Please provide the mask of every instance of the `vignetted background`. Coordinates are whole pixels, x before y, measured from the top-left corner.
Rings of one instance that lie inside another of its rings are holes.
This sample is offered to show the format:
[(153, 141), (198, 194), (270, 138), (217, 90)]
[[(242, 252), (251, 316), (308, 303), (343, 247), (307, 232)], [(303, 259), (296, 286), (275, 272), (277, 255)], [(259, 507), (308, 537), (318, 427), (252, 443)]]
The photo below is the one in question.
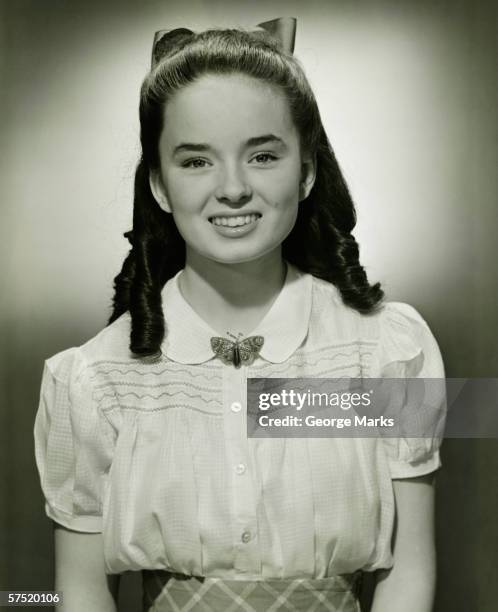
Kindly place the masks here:
[[(132, 176), (138, 153), (138, 89), (147, 69), (153, 31), (175, 27), (248, 26), (279, 16), (298, 17), (295, 55), (302, 61), (316, 94), (328, 134), (357, 204), (359, 219), (356, 234), (371, 282), (381, 280), (390, 299), (411, 303), (426, 318), (441, 346), (448, 377), (498, 377), (497, 182), (497, 3), (490, 0), (317, 0), (276, 2), (132, 0), (3, 0), (0, 5), (1, 151), (0, 304), (1, 308), (0, 453), (2, 476), (0, 511), (0, 589), (50, 589), (53, 581), (53, 548), (51, 527), (45, 516), (34, 462), (32, 432), (44, 359), (64, 348), (80, 344), (104, 327), (109, 314), (113, 279), (129, 246), (121, 234), (131, 227)], [(498, 524), (498, 442), (494, 440), (446, 440), (437, 484), (438, 612), (492, 612), (498, 603)], [(123, 610), (138, 610), (137, 576), (126, 576), (123, 592)]]

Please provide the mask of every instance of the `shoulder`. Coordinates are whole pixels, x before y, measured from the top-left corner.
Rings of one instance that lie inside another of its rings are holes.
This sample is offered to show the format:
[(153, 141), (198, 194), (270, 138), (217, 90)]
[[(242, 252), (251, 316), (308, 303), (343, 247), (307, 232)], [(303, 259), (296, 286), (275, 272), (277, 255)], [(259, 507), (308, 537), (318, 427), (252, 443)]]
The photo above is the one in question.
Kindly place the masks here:
[(328, 321), (337, 320), (348, 329), (361, 332), (373, 340), (379, 340), (384, 333), (399, 333), (429, 329), (428, 324), (422, 316), (414, 307), (407, 303), (388, 301), (382, 302), (375, 310), (368, 314), (362, 313), (344, 303), (339, 289), (332, 283), (312, 276), (313, 314), (317, 316), (324, 316)]
[(369, 314), (363, 314), (350, 306), (344, 303), (340, 290), (333, 283), (312, 276), (312, 285), (311, 332), (319, 344), (326, 339), (333, 338), (335, 342), (342, 343), (355, 342), (359, 340), (373, 343), (377, 341), (383, 318), (383, 306), (376, 311)]
[(395, 362), (412, 362), (413, 370), (424, 362), (429, 368), (431, 372), (442, 373), (442, 364), (438, 344), (426, 320), (418, 310), (408, 303), (392, 301), (384, 301), (373, 311), (367, 314), (361, 313), (344, 303), (339, 288), (327, 281), (312, 276), (312, 307), (310, 331), (311, 340), (319, 345), (333, 337), (335, 343), (364, 343), (372, 347), (380, 366)]
[(125, 361), (133, 359), (129, 347), (129, 341), (131, 326), (131, 321), (129, 313), (125, 313), (108, 326), (104, 328), (82, 345), (71, 347), (56, 353), (45, 360), (45, 373), (61, 383), (68, 383), (71, 379), (76, 380), (100, 363), (108, 361)]
[(335, 332), (353, 332), (356, 328), (362, 324), (362, 314), (344, 303), (339, 289), (332, 283), (316, 277), (312, 276), (312, 320), (316, 322), (333, 327)]
[(444, 367), (439, 346), (433, 332), (420, 312), (410, 304), (399, 302), (386, 302), (377, 315), (377, 349), (378, 367), (385, 375), (396, 376), (401, 372), (406, 376), (417, 376), (429, 378), (445, 378)]
[(418, 310), (410, 304), (402, 302), (395, 302), (393, 301), (384, 303), (379, 313), (383, 325), (386, 326), (415, 329), (430, 329), (426, 321)]
[(408, 303), (396, 302), (386, 302), (377, 314), (377, 326), (379, 342), (393, 342), (403, 344), (403, 342), (414, 344), (422, 348), (429, 338), (433, 338), (432, 332), (426, 320), (417, 309)]

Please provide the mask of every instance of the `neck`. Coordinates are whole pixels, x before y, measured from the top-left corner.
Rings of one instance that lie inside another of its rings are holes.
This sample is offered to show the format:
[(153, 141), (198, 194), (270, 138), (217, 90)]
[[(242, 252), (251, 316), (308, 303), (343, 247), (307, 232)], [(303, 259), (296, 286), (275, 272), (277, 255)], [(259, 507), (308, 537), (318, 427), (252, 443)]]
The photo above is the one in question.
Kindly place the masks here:
[(240, 331), (244, 336), (250, 333), (264, 317), (280, 292), (285, 282), (286, 266), (279, 249), (256, 260), (237, 264), (226, 264), (206, 259), (187, 249), (186, 265), (179, 278), (179, 284), (182, 294), (196, 312), (221, 336), (226, 336), (227, 330), (236, 334)]

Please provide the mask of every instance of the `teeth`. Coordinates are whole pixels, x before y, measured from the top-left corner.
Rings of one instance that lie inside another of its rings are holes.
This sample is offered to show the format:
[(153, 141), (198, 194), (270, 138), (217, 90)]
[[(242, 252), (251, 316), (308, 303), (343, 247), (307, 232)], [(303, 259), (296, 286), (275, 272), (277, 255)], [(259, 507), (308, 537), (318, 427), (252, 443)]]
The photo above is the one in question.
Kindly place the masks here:
[(252, 215), (229, 217), (218, 216), (212, 218), (211, 221), (214, 225), (221, 225), (225, 226), (234, 227), (241, 226), (253, 222), (258, 219), (258, 215), (254, 214), (250, 214)]

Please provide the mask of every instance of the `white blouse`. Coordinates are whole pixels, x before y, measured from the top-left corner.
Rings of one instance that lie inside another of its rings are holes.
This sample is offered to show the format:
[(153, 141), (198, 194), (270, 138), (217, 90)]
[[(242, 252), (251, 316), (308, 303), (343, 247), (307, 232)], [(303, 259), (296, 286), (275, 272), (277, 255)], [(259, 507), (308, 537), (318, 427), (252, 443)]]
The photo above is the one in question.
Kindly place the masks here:
[[(151, 363), (133, 357), (129, 350), (130, 316), (128, 312), (83, 345), (57, 353), (45, 362), (35, 430), (36, 459), (49, 518), (77, 532), (102, 532), (107, 573), (146, 569), (164, 569), (187, 574), (245, 580), (300, 577), (319, 578), (356, 571), (391, 567), (393, 562), (390, 545), (395, 510), (391, 479), (424, 475), (440, 468), (439, 439), (363, 438), (247, 438), (246, 422), (246, 377), (410, 377), (445, 378), (439, 347), (422, 317), (408, 304), (389, 302), (376, 314), (364, 315), (344, 305), (335, 286), (289, 266), (285, 285), (260, 325), (251, 333), (266, 338), (259, 357), (250, 365), (235, 369), (214, 357), (209, 338), (216, 335), (184, 299), (178, 285), (180, 272), (165, 285), (162, 294), (167, 331), (161, 362)], [(444, 412), (445, 401), (436, 409)]]

